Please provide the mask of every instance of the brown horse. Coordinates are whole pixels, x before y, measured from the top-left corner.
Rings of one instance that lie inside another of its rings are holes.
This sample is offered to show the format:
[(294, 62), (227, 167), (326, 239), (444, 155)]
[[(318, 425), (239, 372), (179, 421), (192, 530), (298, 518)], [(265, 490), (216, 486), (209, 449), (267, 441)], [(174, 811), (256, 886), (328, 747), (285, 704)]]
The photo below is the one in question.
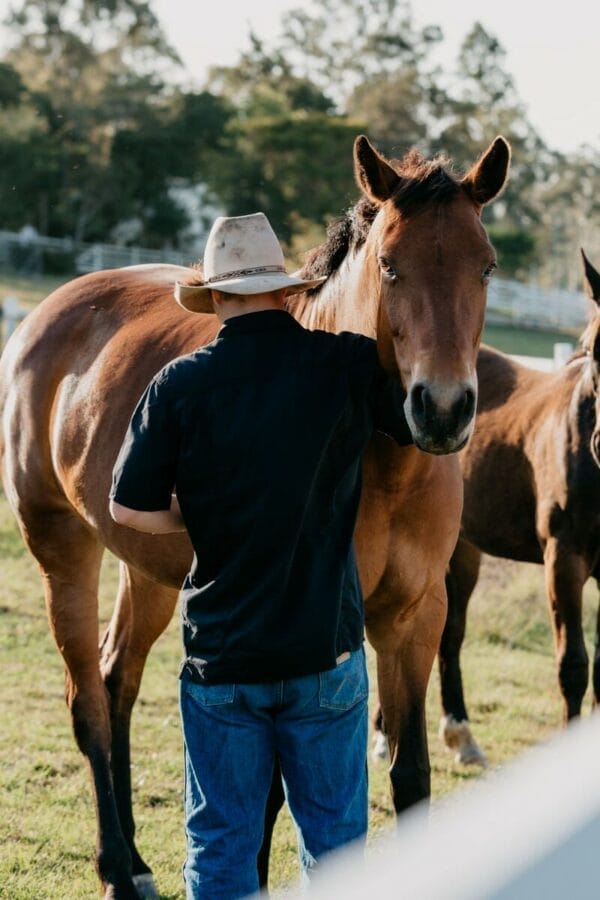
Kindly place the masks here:
[[(50, 625), (66, 666), (66, 692), (76, 740), (90, 767), (98, 821), (97, 869), (107, 897), (128, 898), (153, 895), (151, 872), (136, 850), (130, 788), (129, 720), (149, 649), (171, 619), (180, 585), (192, 559), (186, 536), (148, 536), (114, 524), (108, 513), (108, 494), (112, 467), (132, 409), (151, 376), (170, 360), (214, 339), (219, 327), (214, 315), (188, 315), (173, 302), (173, 282), (198, 274), (172, 265), (107, 271), (86, 276), (60, 288), (30, 314), (6, 347), (0, 373), (4, 431), (3, 470), (5, 489), (28, 546), (41, 566)], [(503, 188), (509, 162), (509, 145), (499, 137), (461, 180), (448, 172), (440, 160), (427, 161), (414, 152), (392, 166), (362, 137), (355, 142), (355, 173), (365, 196), (331, 231), (325, 245), (313, 253), (305, 270), (330, 276), (321, 289), (289, 307), (308, 328), (349, 329), (377, 337), (383, 362), (401, 376), (407, 395), (406, 412), (417, 446), (401, 450), (385, 435), (375, 436), (364, 460), (364, 486), (355, 545), (366, 601), (368, 635), (377, 652), (381, 696), (392, 755), (391, 778), (397, 811), (428, 795), (430, 782), (424, 713), (426, 687), (446, 616), (445, 571), (458, 535), (463, 488), (457, 456), (442, 456), (463, 447), (471, 432), (476, 401), (475, 365), (485, 306), (486, 283), (494, 265), (494, 253), (480, 220), (481, 208)], [(122, 560), (116, 607), (98, 653), (97, 589), (101, 557), (106, 546)]]
[[(579, 715), (588, 680), (588, 659), (582, 631), (582, 588), (590, 575), (600, 582), (600, 395), (597, 387), (600, 376), (600, 310), (593, 317), (582, 338), (582, 349), (562, 369), (552, 374), (533, 371), (492, 350), (483, 347), (478, 358), (479, 398), (476, 429), (468, 448), (460, 455), (464, 478), (465, 498), (460, 539), (452, 559), (447, 579), (449, 610), (439, 652), (443, 715), (441, 731), (449, 747), (457, 751), (457, 761), (486, 763), (469, 730), (460, 669), (460, 650), (464, 634), (468, 601), (477, 581), (482, 552), (506, 558), (544, 564), (549, 611), (554, 635), (559, 684), (564, 701), (564, 721)], [(590, 297), (600, 304), (600, 276), (583, 255), (585, 278)], [(600, 629), (596, 638), (593, 680), (595, 703), (600, 699)]]

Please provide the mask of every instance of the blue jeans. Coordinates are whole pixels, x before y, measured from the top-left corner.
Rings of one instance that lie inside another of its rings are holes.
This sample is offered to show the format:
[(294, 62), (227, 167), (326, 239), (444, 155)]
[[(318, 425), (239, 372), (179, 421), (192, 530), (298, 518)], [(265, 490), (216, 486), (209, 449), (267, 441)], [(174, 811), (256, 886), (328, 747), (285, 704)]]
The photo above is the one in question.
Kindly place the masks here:
[(327, 672), (272, 683), (203, 685), (182, 680), (179, 691), (184, 738), (187, 853), (184, 875), (188, 900), (235, 900), (258, 891), (257, 858), (263, 839), (265, 809), (277, 756), (280, 762), (287, 800), (297, 828), (302, 869), (305, 874), (323, 854), (366, 835), (368, 810), (366, 757), (368, 686), (364, 651), (359, 650)]

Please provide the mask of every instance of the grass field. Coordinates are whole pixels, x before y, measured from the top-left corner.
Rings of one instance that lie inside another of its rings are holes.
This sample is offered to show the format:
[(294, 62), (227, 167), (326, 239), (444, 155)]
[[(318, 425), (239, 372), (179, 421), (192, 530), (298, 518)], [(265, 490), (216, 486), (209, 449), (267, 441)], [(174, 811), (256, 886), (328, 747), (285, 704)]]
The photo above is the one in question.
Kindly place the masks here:
[[(0, 662), (2, 673), (0, 748), (0, 843), (3, 848), (0, 864), (0, 897), (12, 900), (81, 900), (97, 895), (92, 859), (95, 836), (94, 815), (87, 773), (73, 741), (63, 695), (62, 663), (47, 629), (39, 575), (16, 530), (5, 500), (0, 498), (0, 554), (4, 572), (0, 587)], [(487, 560), (472, 608), (464, 656), (464, 677), (474, 731), (490, 760), (492, 771), (559, 728), (561, 712), (543, 596), (541, 572), (537, 567)], [(183, 855), (180, 744), (176, 698), (180, 632), (176, 618), (151, 653), (133, 720), (132, 753), (135, 814), (141, 851), (153, 868), (162, 898), (182, 898), (180, 867)], [(448, 793), (464, 789), (481, 776), (477, 771), (460, 769), (443, 749), (436, 734), (439, 712), (437, 678), (433, 677), (428, 705), (434, 806)], [(272, 886), (279, 892), (297, 876), (294, 835), (289, 818), (283, 815), (277, 827), (272, 860)], [(385, 763), (370, 770), (370, 836), (374, 837), (391, 827), (393, 822)], [(107, 557), (102, 575), (101, 619), (108, 619), (116, 583), (117, 564)], [(595, 597), (586, 597), (586, 628), (591, 634)]]
[(23, 306), (32, 307), (36, 305), (57, 287), (66, 281), (65, 277), (51, 276), (29, 277), (6, 271), (0, 271), (0, 301), (9, 296), (15, 297)]
[(482, 337), (483, 342), (505, 353), (519, 355), (553, 358), (554, 352), (554, 344), (558, 342), (570, 342), (576, 348), (579, 336), (571, 333), (525, 329), (495, 325), (486, 325)]
[[(0, 897), (15, 900), (81, 900), (97, 895), (92, 862), (95, 833), (94, 813), (87, 773), (74, 743), (63, 697), (62, 662), (49, 634), (43, 604), (41, 583), (35, 564), (24, 548), (4, 499), (0, 497), (0, 557), (4, 574), (0, 586), (0, 662), (2, 669), (0, 748)], [(559, 728), (561, 711), (544, 600), (542, 574), (538, 568), (487, 559), (472, 607), (463, 663), (466, 691), (474, 732), (494, 769)], [(181, 752), (176, 696), (179, 658), (179, 627), (176, 618), (151, 653), (133, 721), (132, 749), (134, 800), (140, 850), (153, 868), (162, 898), (182, 898), (180, 867), (183, 858)], [(459, 769), (436, 738), (439, 710), (437, 677), (432, 678), (428, 708), (434, 808), (446, 794), (463, 789), (480, 777), (478, 771)], [(483, 339), (506, 352), (552, 355), (552, 344), (565, 336), (490, 327)], [(282, 890), (297, 874), (294, 836), (289, 817), (282, 816), (277, 828), (272, 859), (272, 886)], [(393, 825), (385, 763), (370, 770), (370, 834), (373, 838)], [(60, 279), (34, 281), (0, 273), (0, 298), (9, 294), (32, 306), (57, 285)], [(117, 563), (107, 556), (102, 575), (100, 617), (107, 621), (116, 587)], [(595, 597), (586, 597), (586, 628), (591, 635)]]

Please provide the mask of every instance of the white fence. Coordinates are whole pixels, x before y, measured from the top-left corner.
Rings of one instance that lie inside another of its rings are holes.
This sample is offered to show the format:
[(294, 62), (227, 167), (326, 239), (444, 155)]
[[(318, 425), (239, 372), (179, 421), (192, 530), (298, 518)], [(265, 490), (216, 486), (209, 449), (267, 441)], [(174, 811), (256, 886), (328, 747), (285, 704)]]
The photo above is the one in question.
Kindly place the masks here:
[(486, 322), (491, 324), (543, 328), (550, 330), (581, 330), (588, 320), (590, 303), (584, 294), (557, 289), (547, 289), (531, 284), (525, 284), (511, 280), (495, 278), (491, 281), (488, 291)]
[(0, 266), (14, 268), (23, 273), (42, 273), (52, 266), (52, 259), (62, 274), (80, 274), (103, 269), (157, 262), (166, 262), (182, 265), (189, 265), (195, 260), (194, 251), (184, 252), (169, 249), (158, 250), (139, 247), (118, 246), (101, 243), (88, 244), (74, 241), (69, 238), (54, 238), (38, 236), (33, 230), (25, 228), (19, 233), (0, 230)]
[[(429, 822), (426, 812), (419, 808), (400, 817), (397, 833), (371, 845), (363, 862), (361, 851), (350, 850), (333, 857), (316, 876), (310, 894), (311, 900), (382, 898), (400, 897), (404, 900), (596, 900), (600, 895), (600, 876), (598, 872), (598, 847), (600, 843), (600, 767), (597, 760), (600, 743), (600, 716), (596, 712), (589, 719), (570, 725), (566, 731), (500, 770), (482, 778), (479, 783), (435, 804)], [(296, 889), (285, 895), (290, 900), (299, 900), (307, 895)]]

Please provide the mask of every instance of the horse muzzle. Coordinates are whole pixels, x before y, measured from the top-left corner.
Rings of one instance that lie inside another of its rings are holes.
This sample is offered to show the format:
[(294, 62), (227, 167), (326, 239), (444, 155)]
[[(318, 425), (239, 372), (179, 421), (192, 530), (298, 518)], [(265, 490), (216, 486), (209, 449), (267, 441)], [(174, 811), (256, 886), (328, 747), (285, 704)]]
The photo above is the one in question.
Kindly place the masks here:
[(477, 397), (476, 387), (472, 384), (439, 384), (423, 382), (417, 382), (410, 388), (405, 405), (405, 413), (416, 445), (425, 452), (442, 455), (456, 452), (463, 448), (469, 439), (473, 428)]

